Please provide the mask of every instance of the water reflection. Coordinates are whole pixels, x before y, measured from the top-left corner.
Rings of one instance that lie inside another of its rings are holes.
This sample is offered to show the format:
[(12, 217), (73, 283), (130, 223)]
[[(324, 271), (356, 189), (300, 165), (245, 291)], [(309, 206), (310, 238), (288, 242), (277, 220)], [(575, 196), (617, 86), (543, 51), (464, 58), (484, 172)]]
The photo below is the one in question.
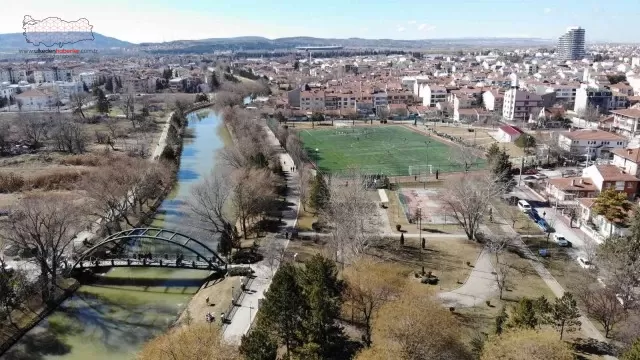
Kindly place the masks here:
[[(176, 318), (209, 272), (183, 269), (179, 270), (163, 268), (116, 268), (105, 274), (97, 283), (83, 286), (56, 311), (28, 333), (0, 359), (5, 360), (96, 360), (133, 359), (137, 350), (150, 338), (166, 329)], [(188, 215), (188, 204), (192, 187), (200, 179), (211, 172), (215, 165), (214, 153), (224, 145), (217, 131), (221, 121), (217, 114), (208, 109), (189, 115), (189, 127), (194, 137), (185, 139), (177, 183), (169, 197), (162, 203), (152, 225), (177, 231), (197, 239), (215, 249), (216, 238), (192, 222)]]

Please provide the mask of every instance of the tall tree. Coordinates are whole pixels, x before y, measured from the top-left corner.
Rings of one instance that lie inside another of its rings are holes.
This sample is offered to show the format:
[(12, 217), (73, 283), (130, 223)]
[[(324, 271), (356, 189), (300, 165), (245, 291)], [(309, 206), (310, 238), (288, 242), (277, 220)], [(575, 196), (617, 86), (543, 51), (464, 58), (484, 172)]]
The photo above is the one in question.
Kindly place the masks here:
[(62, 263), (67, 249), (72, 240), (75, 233), (83, 228), (83, 224), (80, 207), (69, 196), (44, 194), (40, 195), (28, 195), (20, 200), (3, 227), (3, 231), (0, 234), (7, 243), (13, 244), (26, 253), (34, 254), (33, 260), (40, 270), (41, 292), (43, 300), (48, 301), (54, 296), (57, 285)]
[(272, 330), (286, 348), (287, 356), (290, 356), (291, 352), (300, 346), (305, 343), (305, 323), (308, 315), (308, 304), (298, 281), (298, 275), (296, 267), (290, 264), (283, 264), (275, 274), (269, 289), (266, 293), (261, 308), (261, 314), (259, 326), (263, 326)]
[(112, 93), (114, 92), (114, 84), (113, 77), (111, 76), (109, 77), (108, 77), (106, 82), (105, 85), (105, 90), (106, 90)]
[(372, 342), (372, 321), (378, 314), (383, 306), (396, 298), (406, 284), (405, 276), (402, 274), (402, 270), (394, 264), (387, 262), (377, 262), (372, 259), (366, 257), (362, 257), (344, 269), (343, 276), (347, 286), (345, 294), (347, 308), (351, 310), (353, 319), (357, 316), (364, 328), (363, 342), (366, 346), (370, 346)]
[(517, 330), (507, 332), (499, 336), (494, 336), (485, 343), (480, 360), (496, 360), (515, 359), (538, 360), (573, 360), (574, 356), (573, 351), (567, 343), (556, 338), (554, 334), (549, 332), (530, 330)]
[[(604, 217), (612, 224), (625, 224), (628, 218), (628, 213), (631, 208), (631, 204), (628, 200), (627, 195), (625, 192), (616, 191), (613, 187), (601, 192), (596, 199), (592, 207), (593, 212)], [(613, 227), (610, 227), (610, 237), (613, 231)]]
[(97, 104), (96, 106), (99, 113), (105, 114), (109, 113), (110, 109), (110, 103), (103, 91), (100, 88), (96, 87), (94, 92), (95, 94)]
[(137, 357), (138, 360), (191, 360), (195, 359), (202, 360), (243, 360), (235, 346), (228, 344), (223, 340), (221, 332), (217, 326), (209, 326), (202, 324), (200, 325), (189, 325), (180, 327), (176, 327), (161, 335), (153, 339), (144, 345)]
[(512, 173), (513, 167), (511, 160), (505, 149), (502, 149), (489, 163), (490, 168), (493, 175), (496, 181), (503, 187), (505, 192), (510, 191), (514, 184), (511, 173)]
[(301, 272), (300, 280), (303, 292), (307, 299), (309, 307), (309, 314), (305, 325), (308, 343), (317, 344), (317, 355), (324, 359), (334, 358), (338, 356), (345, 339), (342, 329), (336, 322), (340, 315), (342, 299), (341, 294), (343, 287), (342, 281), (339, 280), (335, 262), (334, 262), (318, 254), (305, 263), (305, 270)]
[(554, 325), (560, 333), (560, 339), (562, 339), (565, 331), (570, 332), (574, 331), (580, 328), (581, 324), (580, 319), (580, 313), (576, 301), (571, 293), (567, 292), (561, 297), (556, 299), (555, 302), (551, 307), (551, 319)]
[(71, 94), (70, 97), (70, 102), (74, 113), (79, 113), (84, 120), (85, 116), (83, 112), (83, 108), (87, 103), (89, 100), (89, 93), (78, 92), (77, 93)]
[(316, 212), (322, 211), (326, 206), (328, 204), (330, 193), (328, 185), (323, 175), (318, 171), (311, 186), (310, 197), (310, 205), (314, 208)]
[(504, 192), (504, 186), (498, 182), (494, 181), (491, 177), (466, 174), (465, 176), (449, 181), (441, 196), (441, 200), (443, 204), (443, 210), (462, 227), (469, 240), (474, 240), (479, 227), (482, 223), (485, 215), (488, 210), (491, 200)]
[(240, 354), (244, 357), (244, 360), (277, 360), (277, 343), (266, 329), (258, 325), (256, 328), (252, 330), (247, 334), (243, 335), (239, 349)]
[(402, 293), (397, 300), (384, 305), (375, 321), (373, 336), (373, 346), (361, 354), (357, 359), (364, 359), (377, 358), (369, 354), (378, 354), (378, 358), (385, 359), (414, 360), (444, 360), (455, 359), (460, 360), (471, 359), (472, 357), (461, 337), (462, 329), (460, 324), (451, 312), (444, 308), (439, 302), (424, 294), (422, 290), (412, 288)]
[(487, 150), (486, 155), (487, 161), (490, 166), (497, 158), (500, 154), (501, 150), (498, 144), (494, 142), (494, 143), (491, 144)]
[(605, 337), (609, 337), (610, 333), (615, 327), (618, 324), (626, 318), (628, 314), (618, 298), (618, 296), (613, 289), (598, 287), (588, 287), (581, 290), (578, 294), (586, 312), (589, 317), (599, 323), (603, 328), (605, 333)]

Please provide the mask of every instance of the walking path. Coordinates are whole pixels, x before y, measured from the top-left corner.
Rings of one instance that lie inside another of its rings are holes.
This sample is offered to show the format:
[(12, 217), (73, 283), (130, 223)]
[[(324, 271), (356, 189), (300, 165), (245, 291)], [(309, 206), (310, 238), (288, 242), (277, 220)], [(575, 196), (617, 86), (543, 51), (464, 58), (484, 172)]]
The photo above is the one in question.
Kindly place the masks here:
[[(238, 301), (238, 305), (231, 321), (224, 329), (224, 339), (231, 343), (239, 344), (242, 336), (248, 332), (256, 315), (260, 300), (264, 298), (264, 294), (269, 288), (272, 278), (280, 264), (279, 258), (274, 260), (273, 255), (281, 254), (288, 245), (289, 240), (275, 235), (265, 244), (261, 244), (262, 249), (269, 255), (265, 255), (265, 259), (250, 266), (254, 271), (255, 277), (248, 287), (244, 294)], [(286, 203), (289, 204), (287, 210), (283, 211), (282, 216), (284, 231), (291, 233), (296, 226), (300, 202), (299, 189), (299, 174), (297, 170), (291, 171), (293, 161), (289, 154), (282, 150), (277, 139), (271, 130), (265, 126), (265, 130), (268, 137), (267, 141), (278, 151), (281, 164), (286, 174), (287, 188)]]
[[(513, 245), (517, 247), (525, 256), (528, 261), (555, 296), (559, 298), (563, 296), (565, 292), (564, 288), (562, 286), (545, 267), (541, 262), (537, 261), (536, 257), (522, 240), (522, 237), (518, 235), (516, 231), (503, 219), (500, 216), (498, 212), (494, 208), (493, 212), (495, 221), (502, 224), (501, 227), (505, 234), (513, 235), (516, 240), (514, 241)], [(579, 320), (581, 321), (581, 329), (584, 335), (586, 336), (602, 342), (609, 342), (585, 315), (582, 314)], [(617, 358), (610, 356), (604, 356), (605, 359), (611, 360)]]
[(485, 248), (481, 252), (469, 276), (463, 285), (456, 289), (449, 292), (439, 293), (438, 296), (447, 307), (472, 307), (482, 304), (488, 299), (492, 298), (498, 293), (498, 289), (495, 278), (493, 265), (491, 261), (491, 252)]

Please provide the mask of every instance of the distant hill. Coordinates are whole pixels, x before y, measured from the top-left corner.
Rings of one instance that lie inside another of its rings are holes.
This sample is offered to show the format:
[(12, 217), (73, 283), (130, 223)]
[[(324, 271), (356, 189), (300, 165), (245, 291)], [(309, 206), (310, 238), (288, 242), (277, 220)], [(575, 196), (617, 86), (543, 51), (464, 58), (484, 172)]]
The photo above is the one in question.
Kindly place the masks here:
[(534, 46), (548, 46), (553, 40), (534, 38), (470, 38), (448, 39), (405, 40), (383, 39), (373, 39), (351, 38), (346, 39), (303, 37), (291, 37), (272, 39), (253, 37), (218, 38), (195, 40), (182, 40), (160, 43), (139, 43), (140, 50), (152, 51), (165, 51), (204, 52), (230, 50), (241, 50), (245, 51), (260, 50), (283, 50), (306, 46), (342, 46), (346, 48), (408, 49), (444, 49), (454, 47), (473, 47), (477, 46), (494, 47), (523, 45)]
[[(76, 43), (63, 46), (63, 48), (84, 49), (98, 49), (121, 48), (128, 48), (136, 46), (135, 44), (117, 39), (112, 37), (108, 37), (95, 32), (93, 32), (94, 40), (90, 41), (81, 41)], [(34, 46), (26, 41), (23, 33), (10, 33), (8, 34), (0, 34), (0, 49), (6, 50), (11, 49), (34, 49), (38, 48), (43, 49), (48, 49), (44, 46)], [(51, 49), (58, 48), (55, 46), (51, 47)]]

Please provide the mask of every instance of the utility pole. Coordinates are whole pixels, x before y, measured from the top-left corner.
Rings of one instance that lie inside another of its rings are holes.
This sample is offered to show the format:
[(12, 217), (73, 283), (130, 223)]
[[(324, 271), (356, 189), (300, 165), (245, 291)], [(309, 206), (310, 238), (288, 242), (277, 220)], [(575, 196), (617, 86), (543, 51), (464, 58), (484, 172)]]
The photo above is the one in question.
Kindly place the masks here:
[(524, 156), (522, 156), (521, 161), (520, 171), (520, 175), (518, 181), (518, 186), (522, 185), (521, 184), (522, 177), (523, 173), (524, 163), (525, 159)]

